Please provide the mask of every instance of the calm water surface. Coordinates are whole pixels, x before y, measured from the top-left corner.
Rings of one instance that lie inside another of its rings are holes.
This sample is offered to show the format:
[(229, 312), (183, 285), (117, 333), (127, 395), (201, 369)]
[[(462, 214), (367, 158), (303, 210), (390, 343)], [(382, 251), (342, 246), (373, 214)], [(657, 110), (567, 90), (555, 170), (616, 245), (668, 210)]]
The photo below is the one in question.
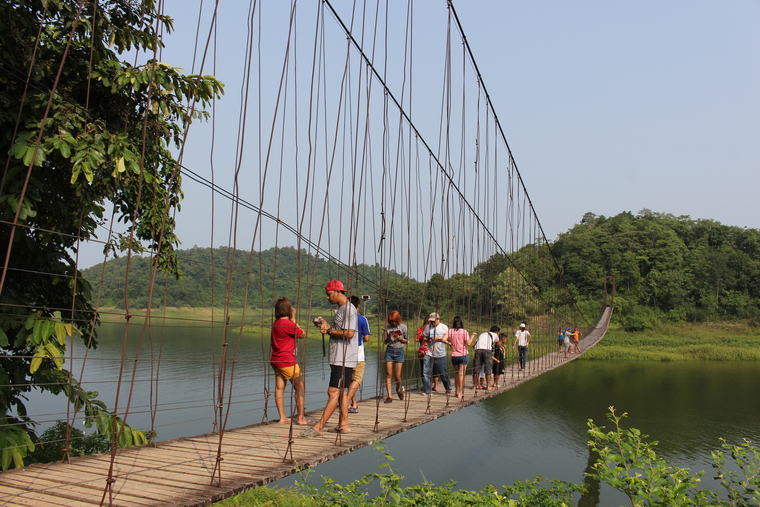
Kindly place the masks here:
[[(506, 485), (538, 475), (581, 484), (590, 462), (586, 441), (587, 420), (592, 419), (598, 424), (605, 423), (609, 406), (615, 406), (618, 413), (629, 412), (625, 425), (638, 428), (660, 443), (657, 448), (660, 455), (673, 463), (696, 471), (710, 468), (710, 451), (720, 447), (720, 436), (737, 443), (743, 438), (760, 441), (760, 406), (755, 401), (760, 384), (760, 364), (744, 362), (689, 362), (685, 363), (599, 362), (574, 361), (499, 396), (387, 439), (388, 452), (396, 458), (393, 464), (406, 478), (405, 484), (410, 485), (427, 480), (439, 485), (453, 478), (459, 488), (480, 490), (487, 484)], [(366, 448), (317, 467), (310, 482), (321, 485), (320, 476), (329, 476), (342, 484), (368, 473), (377, 471), (383, 457), (374, 449)], [(591, 483), (591, 493), (579, 500), (583, 506), (630, 505), (626, 497), (604, 485), (599, 494)], [(283, 486), (292, 484), (297, 479), (292, 477), (275, 483)]]

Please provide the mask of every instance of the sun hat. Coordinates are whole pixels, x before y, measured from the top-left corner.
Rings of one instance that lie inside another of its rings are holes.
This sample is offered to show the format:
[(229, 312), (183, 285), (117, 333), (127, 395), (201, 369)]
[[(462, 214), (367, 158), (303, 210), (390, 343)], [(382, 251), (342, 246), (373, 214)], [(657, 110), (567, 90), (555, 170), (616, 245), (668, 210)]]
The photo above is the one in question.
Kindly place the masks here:
[(525, 323), (521, 323), (520, 326), (521, 327), (526, 327), (526, 324)]

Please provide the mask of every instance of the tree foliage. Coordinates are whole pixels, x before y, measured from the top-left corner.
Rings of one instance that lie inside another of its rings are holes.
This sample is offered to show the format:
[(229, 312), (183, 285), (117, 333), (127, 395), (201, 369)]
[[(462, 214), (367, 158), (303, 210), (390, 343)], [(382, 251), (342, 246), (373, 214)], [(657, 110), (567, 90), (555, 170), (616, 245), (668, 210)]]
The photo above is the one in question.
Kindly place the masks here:
[[(291, 247), (274, 247), (261, 252), (251, 252), (223, 247), (213, 249), (196, 247), (176, 251), (184, 274), (181, 278), (165, 277), (156, 280), (151, 307), (220, 307), (226, 304), (239, 308), (246, 304), (254, 308), (269, 308), (280, 296), (287, 295), (294, 303), (299, 302), (302, 307), (329, 308), (321, 287), (330, 279), (341, 279), (354, 294), (372, 294), (371, 305), (377, 304), (378, 288), (383, 280), (397, 280), (403, 278), (394, 271), (379, 267), (362, 264), (351, 267), (351, 274), (346, 276), (347, 267), (338, 267), (328, 261)], [(125, 286), (130, 308), (147, 308), (150, 296), (151, 268), (150, 259), (146, 257), (120, 258), (107, 261), (104, 269), (100, 264), (83, 270), (84, 277), (100, 286), (100, 305), (125, 309)], [(311, 286), (313, 279), (315, 289), (304, 290), (305, 286)]]
[(32, 463), (47, 463), (61, 460), (68, 436), (69, 441), (67, 449), (70, 456), (83, 456), (110, 451), (110, 440), (99, 434), (84, 435), (84, 432), (62, 421), (58, 421), (54, 425), (43, 432), (35, 449), (26, 459), (27, 464)]
[(627, 212), (608, 218), (587, 213), (580, 223), (558, 238), (552, 247), (571, 289), (582, 298), (597, 299), (605, 275), (615, 275), (620, 302), (618, 315), (628, 329), (639, 330), (650, 326), (653, 321), (662, 318), (675, 321), (738, 318), (757, 319), (760, 315), (760, 231), (721, 224), (712, 220), (697, 220), (644, 210), (635, 215)]
[[(731, 507), (749, 505), (757, 505), (760, 500), (760, 451), (746, 439), (739, 446), (723, 441), (720, 450), (711, 452), (713, 465), (724, 494), (722, 498), (714, 491), (699, 487), (705, 470), (692, 474), (689, 469), (675, 466), (658, 456), (655, 449), (657, 442), (648, 441), (646, 436), (635, 428), (623, 429), (621, 422), (628, 414), (617, 415), (613, 406), (607, 416), (615, 427), (606, 432), (589, 420), (589, 449), (598, 456), (590, 476), (608, 484), (627, 495), (633, 507), (707, 506), (706, 505)], [(727, 467), (726, 454), (731, 455), (731, 462)]]
[[(33, 422), (27, 417), (22, 395), (36, 385), (47, 391), (65, 391), (58, 383), (49, 385), (42, 380), (63, 373), (63, 355), (67, 339), (83, 339), (87, 346), (95, 347), (97, 316), (93, 309), (91, 287), (78, 270), (74, 257), (79, 241), (94, 238), (97, 225), (105, 219), (106, 205), (112, 203), (116, 219), (129, 225), (129, 232), (114, 236), (107, 248), (141, 250), (148, 247), (155, 253), (154, 266), (178, 275), (175, 228), (171, 213), (182, 198), (180, 173), (171, 148), (180, 147), (185, 126), (204, 114), (198, 111), (222, 93), (222, 84), (211, 76), (188, 75), (154, 58), (161, 45), (160, 34), (173, 28), (171, 19), (159, 13), (155, 1), (109, 0), (80, 2), (72, 0), (22, 0), (0, 4), (3, 28), (0, 32), (0, 140), (6, 155), (0, 190), (0, 239), (6, 261), (0, 293), (3, 310), (0, 320), (0, 437), (11, 458), (2, 465), (19, 464), (29, 446)], [(90, 394), (65, 384), (69, 399), (87, 412), (87, 423), (108, 432), (120, 428), (131, 434), (113, 438), (120, 444), (134, 443), (132, 431), (114, 416), (104, 425), (105, 408)], [(147, 61), (139, 66), (125, 62), (126, 52), (147, 54)]]

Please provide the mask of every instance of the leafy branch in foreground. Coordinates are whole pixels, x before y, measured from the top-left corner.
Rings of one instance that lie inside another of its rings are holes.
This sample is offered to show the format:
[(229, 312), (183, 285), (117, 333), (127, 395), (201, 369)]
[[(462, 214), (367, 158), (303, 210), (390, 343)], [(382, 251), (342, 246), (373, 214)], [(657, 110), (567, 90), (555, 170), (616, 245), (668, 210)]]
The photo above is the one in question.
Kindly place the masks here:
[[(712, 460), (718, 473), (716, 477), (727, 492), (730, 506), (747, 505), (760, 505), (760, 451), (752, 445), (752, 442), (746, 439), (739, 445), (731, 445), (722, 438), (722, 450), (712, 451)], [(725, 467), (726, 453), (730, 455), (739, 470), (734, 471)]]
[[(497, 506), (566, 507), (572, 503), (574, 493), (583, 491), (585, 487), (553, 479), (547, 486), (545, 480), (539, 476), (527, 481), (519, 481), (511, 486), (503, 486), (501, 491), (489, 485), (480, 492), (454, 489), (456, 483), (452, 480), (441, 486), (435, 486), (431, 483), (402, 487), (400, 483), (405, 478), (390, 466), (393, 458), (387, 451), (384, 443), (376, 441), (374, 445), (377, 450), (381, 451), (386, 461), (379, 466), (388, 469), (388, 473), (375, 473), (369, 474), (347, 485), (341, 485), (329, 478), (324, 478), (324, 485), (320, 489), (307, 482), (311, 471), (306, 471), (298, 485), (313, 502), (307, 505), (323, 507), (331, 506), (352, 507), (391, 505), (405, 507), (438, 507), (444, 505), (451, 507), (467, 506), (476, 507), (492, 507)], [(378, 496), (370, 497), (365, 487), (376, 480), (380, 488)]]
[[(622, 429), (621, 422), (628, 414), (616, 415), (614, 407), (609, 407), (608, 419), (614, 424), (614, 429), (606, 433), (590, 419), (588, 423), (590, 440), (587, 446), (599, 456), (590, 476), (606, 483), (626, 494), (634, 507), (645, 506), (649, 507), (694, 506), (716, 505), (729, 506), (760, 505), (760, 452), (747, 439), (740, 445), (731, 445), (722, 439), (722, 450), (712, 451), (713, 467), (729, 501), (721, 499), (716, 492), (698, 487), (705, 470), (691, 475), (689, 469), (673, 466), (657, 455), (654, 449), (658, 442), (647, 442), (645, 435), (635, 428)], [(735, 472), (726, 467), (726, 452), (730, 455), (739, 472)]]
[[(79, 271), (75, 255), (82, 242), (95, 238), (98, 227), (106, 221), (106, 207), (113, 207), (114, 220), (124, 223), (128, 232), (114, 236), (106, 249), (152, 250), (152, 267), (179, 276), (174, 214), (183, 196), (179, 168), (171, 147), (181, 148), (184, 132), (192, 120), (207, 117), (203, 109), (223, 93), (223, 85), (212, 76), (184, 75), (181, 70), (151, 58), (163, 45), (161, 34), (172, 30), (172, 22), (155, 0), (21, 0), (0, 3), (0, 55), (0, 142), (5, 170), (0, 178), (0, 248), (4, 252), (0, 277), (0, 440), (3, 468), (22, 465), (26, 453), (32, 450), (35, 421), (29, 417), (23, 402), (31, 390), (65, 393), (85, 410), (86, 424), (95, 424), (101, 433), (119, 433), (118, 445), (140, 444), (145, 437), (105, 410), (105, 406), (70, 383), (63, 367), (67, 340), (80, 340), (88, 347), (96, 347), (98, 316), (93, 304), (92, 288)], [(58, 379), (66, 374), (66, 382), (41, 383), (40, 376), (52, 375)], [(139, 54), (144, 63), (134, 66), (120, 57), (129, 53), (130, 59)]]

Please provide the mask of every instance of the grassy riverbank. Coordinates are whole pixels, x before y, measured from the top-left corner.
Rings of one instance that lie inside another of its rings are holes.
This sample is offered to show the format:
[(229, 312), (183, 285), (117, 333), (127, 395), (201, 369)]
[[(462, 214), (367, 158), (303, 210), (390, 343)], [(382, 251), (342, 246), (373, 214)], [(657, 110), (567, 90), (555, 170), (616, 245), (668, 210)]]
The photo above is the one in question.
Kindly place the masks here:
[[(165, 308), (151, 308), (150, 315), (153, 320), (166, 318), (168, 320), (177, 320), (202, 323), (207, 322), (222, 322), (224, 318), (224, 312), (223, 308), (191, 307), (169, 307)], [(98, 310), (102, 323), (124, 323), (126, 310), (113, 307), (102, 307)], [(147, 309), (131, 309), (131, 322), (142, 322), (148, 313)], [(238, 325), (243, 314), (241, 309), (236, 309), (230, 312), (230, 319), (233, 326)], [(246, 321), (261, 317), (262, 309), (248, 309), (246, 313)]]
[(603, 340), (596, 346), (583, 355), (581, 359), (588, 360), (637, 360), (660, 361), (715, 360), (743, 360), (756, 361), (760, 360), (760, 328), (743, 324), (722, 322), (705, 324), (663, 324), (651, 330), (631, 333), (611, 326)]

